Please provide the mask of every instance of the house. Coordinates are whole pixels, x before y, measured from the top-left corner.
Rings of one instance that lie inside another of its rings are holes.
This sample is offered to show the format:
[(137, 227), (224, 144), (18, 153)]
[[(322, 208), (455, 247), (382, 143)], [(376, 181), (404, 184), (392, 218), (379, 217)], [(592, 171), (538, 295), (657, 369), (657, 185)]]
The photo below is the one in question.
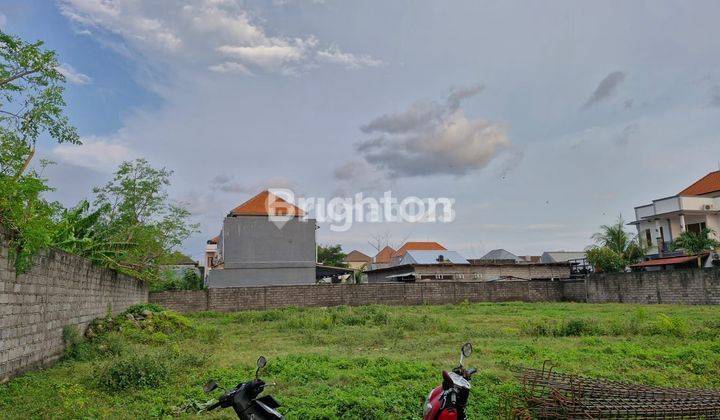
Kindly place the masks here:
[[(460, 281), (488, 281), (512, 278), (524, 280), (539, 279), (561, 279), (570, 277), (570, 264), (564, 263), (554, 263), (550, 264), (521, 262), (502, 260), (467, 260), (456, 251), (448, 250), (444, 249), (430, 250), (421, 250), (405, 249), (402, 256), (393, 258), (387, 266), (376, 268), (366, 271), (367, 278), (369, 283), (386, 282), (406, 282), (447, 280)], [(420, 247), (438, 247), (435, 245), (420, 245)]]
[[(246, 286), (304, 284), (314, 284), (316, 275), (316, 221), (312, 219), (304, 219), (304, 211), (266, 190), (230, 211), (223, 221), (222, 231), (217, 240), (217, 254), (214, 258), (214, 268), (210, 272), (207, 282), (210, 288)], [(282, 216), (282, 221), (270, 216)]]
[(392, 255), (394, 254), (396, 250), (389, 246), (386, 246), (376, 254), (372, 262), (368, 268), (371, 269), (376, 269), (388, 267), (390, 263)]
[(492, 250), (479, 259), (481, 261), (502, 261), (510, 263), (516, 263), (521, 262), (521, 258), (514, 254), (504, 249), (496, 249)]
[(390, 265), (396, 265), (400, 262), (407, 252), (412, 250), (417, 251), (443, 251), (447, 249), (436, 242), (429, 242), (415, 241), (413, 242), (407, 242), (400, 247), (400, 248), (391, 254), (390, 261)]
[(543, 253), (540, 257), (540, 262), (545, 263), (556, 263), (579, 262), (585, 260), (586, 256), (585, 252), (575, 251), (549, 251)]
[(351, 268), (357, 270), (361, 270), (372, 264), (373, 258), (357, 250), (353, 250), (345, 256), (344, 262)]
[(705, 228), (713, 230), (711, 234), (715, 239), (719, 239), (720, 225), (720, 170), (708, 174), (678, 193), (669, 197), (653, 200), (651, 204), (635, 207), (635, 220), (631, 223), (636, 226), (640, 240), (648, 249), (648, 257), (652, 258), (665, 256), (670, 252), (672, 241), (685, 231), (700, 233)]
[(179, 252), (174, 252), (160, 261), (160, 265), (161, 271), (168, 273), (177, 279), (182, 279), (188, 270), (199, 276), (201, 275), (201, 270), (199, 266), (199, 263), (193, 260), (188, 256)]
[(204, 267), (204, 277), (206, 280), (210, 272), (215, 266), (219, 264), (218, 257), (218, 243), (221, 237), (218, 235), (206, 241), (205, 255), (203, 263)]

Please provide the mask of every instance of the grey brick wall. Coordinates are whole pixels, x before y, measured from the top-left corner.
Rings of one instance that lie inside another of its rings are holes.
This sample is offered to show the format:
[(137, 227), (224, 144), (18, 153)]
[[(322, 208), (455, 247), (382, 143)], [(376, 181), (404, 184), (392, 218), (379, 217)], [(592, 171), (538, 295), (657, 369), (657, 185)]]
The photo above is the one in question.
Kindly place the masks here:
[(239, 287), (216, 289), (212, 288), (206, 291), (150, 293), (150, 302), (159, 304), (169, 309), (185, 312), (191, 312), (207, 310), (225, 312), (256, 309), (260, 310), (290, 306), (307, 307), (328, 307), (342, 305), (356, 306), (372, 304), (400, 305), (439, 304), (455, 303), (467, 300), (473, 302), (489, 301), (493, 302), (508, 301), (562, 301), (563, 285), (558, 281), (459, 282), (451, 281), (404, 283), (378, 283), (354, 285), (295, 285), (283, 286)]
[(608, 274), (598, 274), (590, 277), (586, 280), (588, 301), (594, 303), (610, 302), (643, 303), (652, 304), (659, 303), (682, 304), (708, 304), (715, 305), (720, 304), (720, 269), (675, 270), (648, 272)]
[(31, 270), (24, 274), (17, 276), (9, 260), (7, 248), (3, 243), (0, 247), (0, 382), (6, 381), (13, 376), (33, 368), (50, 364), (61, 356), (63, 351), (62, 330), (66, 325), (76, 325), (83, 330), (92, 319), (105, 315), (109, 307), (116, 314), (132, 304), (147, 302), (148, 291), (146, 285), (135, 279), (93, 265), (83, 258), (56, 251), (47, 252), (40, 256)]

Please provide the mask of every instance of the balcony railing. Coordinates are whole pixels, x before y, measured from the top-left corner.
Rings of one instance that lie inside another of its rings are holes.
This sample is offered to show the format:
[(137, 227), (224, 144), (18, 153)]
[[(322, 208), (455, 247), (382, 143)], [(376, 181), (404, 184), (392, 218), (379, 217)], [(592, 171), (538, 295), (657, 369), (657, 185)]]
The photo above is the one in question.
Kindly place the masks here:
[(720, 198), (698, 197), (684, 197), (676, 196), (653, 201), (653, 204), (635, 208), (636, 220), (640, 220), (663, 214), (685, 211), (720, 211)]

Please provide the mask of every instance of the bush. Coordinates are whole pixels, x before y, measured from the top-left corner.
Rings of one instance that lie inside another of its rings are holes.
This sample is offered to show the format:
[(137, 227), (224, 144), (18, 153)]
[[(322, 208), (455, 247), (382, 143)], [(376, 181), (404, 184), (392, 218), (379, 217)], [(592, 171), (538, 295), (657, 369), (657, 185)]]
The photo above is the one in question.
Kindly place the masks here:
[(626, 266), (626, 262), (621, 254), (618, 253), (607, 247), (595, 247), (590, 249), (586, 253), (588, 262), (595, 268), (596, 272), (603, 272), (607, 273), (622, 272)]
[(155, 387), (160, 385), (169, 379), (169, 371), (166, 365), (162, 361), (155, 357), (144, 355), (146, 356), (133, 357), (116, 361), (112, 363), (100, 374), (99, 381), (104, 388), (110, 391), (115, 391)]
[(65, 347), (64, 356), (67, 358), (75, 358), (78, 352), (78, 347), (82, 344), (83, 340), (78, 328), (76, 325), (68, 325), (63, 328), (62, 333), (62, 337)]

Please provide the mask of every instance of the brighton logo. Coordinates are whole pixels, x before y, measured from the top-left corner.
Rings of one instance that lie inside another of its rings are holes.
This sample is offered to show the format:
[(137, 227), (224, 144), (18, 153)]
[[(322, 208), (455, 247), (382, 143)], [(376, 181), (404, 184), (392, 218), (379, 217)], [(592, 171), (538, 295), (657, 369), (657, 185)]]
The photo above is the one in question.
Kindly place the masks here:
[(432, 198), (406, 197), (401, 200), (394, 196), (391, 191), (387, 191), (380, 197), (367, 197), (362, 193), (358, 193), (351, 197), (335, 197), (328, 199), (321, 197), (297, 197), (291, 189), (270, 189), (266, 205), (270, 221), (281, 229), (293, 218), (297, 218), (303, 222), (313, 218), (319, 223), (329, 223), (331, 231), (342, 232), (349, 230), (354, 223), (449, 223), (455, 220), (454, 199), (444, 197)]

